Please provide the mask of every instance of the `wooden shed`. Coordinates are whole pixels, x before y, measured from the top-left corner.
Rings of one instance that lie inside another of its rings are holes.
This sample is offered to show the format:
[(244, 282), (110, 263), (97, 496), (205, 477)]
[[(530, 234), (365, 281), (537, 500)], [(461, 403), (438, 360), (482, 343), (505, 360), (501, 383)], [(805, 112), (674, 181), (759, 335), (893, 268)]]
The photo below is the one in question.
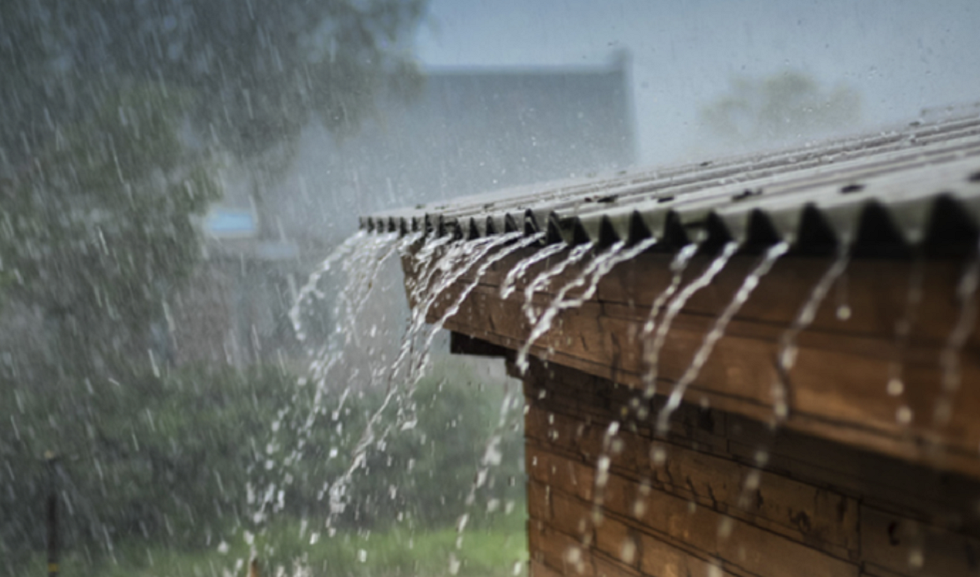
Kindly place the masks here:
[(409, 286), (445, 287), (424, 314), (452, 331), (453, 353), (503, 356), (524, 384), (529, 546), (532, 576), (812, 576), (979, 575), (980, 569), (980, 338), (976, 329), (980, 271), (980, 118), (972, 116), (772, 153), (491, 194), (364, 218), (363, 228), (417, 235), (419, 244), (444, 237), (439, 253), (469, 243), (469, 256), (433, 271), (409, 255), (403, 266)]

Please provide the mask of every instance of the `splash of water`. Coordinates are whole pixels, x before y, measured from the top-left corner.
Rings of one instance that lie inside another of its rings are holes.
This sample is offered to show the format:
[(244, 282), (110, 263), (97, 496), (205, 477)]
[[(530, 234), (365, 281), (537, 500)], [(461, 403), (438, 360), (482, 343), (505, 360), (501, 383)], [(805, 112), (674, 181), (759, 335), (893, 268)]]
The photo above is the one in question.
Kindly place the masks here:
[(697, 377), (710, 356), (716, 343), (723, 335), (730, 321), (745, 303), (763, 278), (767, 274), (778, 259), (786, 253), (789, 247), (788, 243), (784, 241), (770, 247), (760, 261), (746, 276), (732, 300), (723, 311), (704, 338), (692, 361), (675, 385), (665, 405), (659, 413), (657, 421), (657, 432), (665, 435), (669, 426), (669, 418), (680, 405), (687, 388)]
[(346, 277), (346, 283), (336, 295), (331, 318), (336, 319), (333, 332), (328, 337), (310, 365), (310, 374), (317, 387), (317, 396), (313, 403), (319, 402), (328, 386), (329, 376), (332, 372), (345, 357), (343, 351), (361, 332), (358, 328), (359, 314), (370, 297), (376, 284), (377, 276), (387, 261), (410, 243), (414, 239), (409, 236), (396, 243), (398, 236), (393, 232), (365, 242), (343, 261), (342, 270)]
[[(538, 339), (549, 331), (554, 320), (561, 311), (580, 307), (593, 297), (602, 278), (618, 264), (634, 258), (655, 244), (658, 239), (650, 237), (627, 249), (625, 241), (620, 241), (614, 244), (605, 252), (595, 257), (575, 279), (563, 286), (539, 319), (518, 353), (516, 363), (522, 373), (526, 371), (528, 366), (527, 356), (531, 347)], [(576, 297), (568, 298), (568, 292), (583, 286), (587, 287)]]
[(738, 248), (738, 243), (730, 242), (723, 247), (722, 251), (710, 264), (701, 275), (687, 285), (670, 301), (664, 314), (664, 318), (657, 328), (648, 359), (650, 364), (646, 378), (650, 383), (656, 383), (659, 371), (659, 358), (668, 333), (674, 320), (689, 300), (696, 292), (709, 285), (715, 277), (726, 265)]
[[(435, 258), (427, 278), (417, 288), (420, 297), (411, 313), (411, 323), (398, 356), (393, 366), (389, 383), (394, 381), (403, 370), (410, 370), (411, 365), (406, 365), (417, 348), (416, 338), (422, 333), (428, 313), (440, 297), (477, 263), (493, 249), (516, 238), (520, 233), (479, 238), (471, 240), (457, 241), (446, 250), (441, 257)], [(442, 273), (436, 280), (435, 273)], [(426, 341), (431, 344), (431, 338)]]
[(780, 336), (776, 357), (776, 368), (777, 376), (772, 387), (774, 419), (776, 425), (786, 420), (789, 416), (793, 401), (792, 385), (788, 377), (789, 373), (795, 364), (797, 353), (796, 341), (800, 333), (811, 325), (821, 304), (823, 303), (831, 288), (846, 269), (850, 261), (849, 246), (842, 243), (838, 248), (837, 256), (815, 285), (797, 313), (789, 328)]

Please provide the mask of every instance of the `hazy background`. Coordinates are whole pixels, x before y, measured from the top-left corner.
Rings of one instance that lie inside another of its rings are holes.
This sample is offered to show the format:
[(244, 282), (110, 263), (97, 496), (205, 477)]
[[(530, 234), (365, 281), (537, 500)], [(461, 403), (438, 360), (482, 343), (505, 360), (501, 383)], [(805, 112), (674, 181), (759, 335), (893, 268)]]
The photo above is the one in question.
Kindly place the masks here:
[(954, 0), (938, 3), (884, 0), (852, 1), (790, 1), (738, 0), (682, 2), (559, 0), (521, 1), (433, 0), (417, 39), (418, 57), (425, 67), (517, 66), (524, 67), (602, 63), (617, 49), (629, 49), (633, 59), (633, 89), (639, 162), (656, 163), (682, 160), (691, 153), (710, 148), (699, 140), (698, 108), (727, 92), (732, 76), (764, 77), (788, 69), (802, 71), (828, 87), (843, 82), (861, 94), (863, 124), (853, 130), (915, 118), (922, 108), (980, 101), (980, 1)]
[[(463, 561), (461, 576), (504, 577), (524, 574), (526, 551), (520, 389), (496, 366), (438, 354), (431, 372), (391, 403), (383, 379), (402, 340), (407, 313), (400, 260), (375, 235), (356, 237), (329, 273), (300, 290), (329, 253), (357, 230), (359, 216), (383, 209), (441, 203), (467, 194), (570, 177), (589, 178), (642, 165), (685, 162), (883, 127), (957, 111), (980, 101), (980, 1), (931, 3), (875, 0), (689, 2), (550, 0), (145, 0), (1, 0), (0, 10), (0, 481), (0, 575), (41, 574), (46, 560), (45, 503), (60, 506), (64, 575), (242, 574), (251, 555), (287, 568), (303, 558), (314, 575), (441, 575)], [(351, 462), (359, 462), (343, 511), (328, 504)], [(390, 436), (368, 443), (374, 414)], [(469, 519), (465, 549), (456, 546), (461, 519)], [(488, 473), (486, 454), (503, 453)], [(308, 339), (298, 339), (294, 321), (302, 322)], [(290, 316), (302, 293), (310, 297)]]

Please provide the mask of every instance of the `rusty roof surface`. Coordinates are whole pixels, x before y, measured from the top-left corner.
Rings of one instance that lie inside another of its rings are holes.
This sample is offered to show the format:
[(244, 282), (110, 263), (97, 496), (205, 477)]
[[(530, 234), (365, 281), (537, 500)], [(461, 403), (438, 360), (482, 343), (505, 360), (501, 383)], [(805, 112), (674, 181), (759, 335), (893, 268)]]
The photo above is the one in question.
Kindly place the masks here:
[(901, 129), (836, 140), (794, 149), (649, 170), (636, 169), (605, 178), (571, 180), (509, 189), (458, 199), (449, 203), (394, 210), (361, 218), (361, 227), (376, 231), (425, 231), (431, 234), (471, 238), (513, 231), (546, 232), (546, 242), (611, 244), (620, 240), (634, 243), (653, 236), (658, 246), (670, 249), (692, 242), (710, 245), (736, 241), (748, 249), (787, 240), (797, 252), (828, 253), (843, 245), (857, 253), (897, 255), (922, 247), (931, 252), (961, 247), (975, 248), (980, 232), (980, 114), (930, 123), (913, 122)]

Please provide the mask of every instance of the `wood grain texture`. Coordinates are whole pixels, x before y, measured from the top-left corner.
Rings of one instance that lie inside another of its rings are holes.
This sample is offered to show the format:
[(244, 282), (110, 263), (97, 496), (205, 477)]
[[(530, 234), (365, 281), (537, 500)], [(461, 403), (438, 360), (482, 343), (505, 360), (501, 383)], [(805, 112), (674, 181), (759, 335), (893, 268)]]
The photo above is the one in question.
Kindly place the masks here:
[[(956, 299), (956, 286), (968, 262), (957, 260), (853, 260), (818, 310), (812, 325), (798, 335), (795, 366), (782, 379), (775, 366), (781, 340), (812, 288), (831, 263), (828, 259), (788, 257), (778, 262), (733, 319), (684, 398), (765, 422), (773, 419), (773, 387), (784, 382), (791, 396), (791, 415), (784, 425), (798, 431), (944, 469), (980, 476), (980, 419), (974, 418), (980, 409), (980, 334), (971, 328), (963, 348), (951, 357), (958, 361), (960, 387), (945, 392), (943, 354), (964, 305)], [(599, 284), (594, 298), (559, 315), (552, 329), (531, 346), (531, 355), (638, 388), (649, 369), (649, 341), (642, 336), (652, 302), (670, 282), (670, 255), (644, 254), (613, 269)], [(513, 352), (525, 343), (533, 328), (524, 313), (524, 285), (560, 258), (531, 267), (508, 299), (501, 298), (499, 287), (507, 271), (529, 251), (519, 251), (490, 267), (445, 326), (451, 330)], [(736, 256), (708, 287), (694, 294), (674, 320), (658, 359), (658, 394), (666, 394), (682, 376), (711, 327), (759, 257)], [(540, 313), (551, 301), (556, 291), (582, 271), (572, 267), (532, 297), (531, 305)], [(475, 266), (435, 302), (428, 315), (431, 321), (441, 317), (472, 278)], [(697, 256), (684, 274), (687, 283), (706, 267), (711, 259)], [(952, 409), (948, 422), (937, 424), (933, 415), (944, 400)], [(901, 394), (889, 394), (887, 384), (896, 374), (904, 382)], [(910, 300), (910, 285), (921, 274), (921, 297)], [(847, 304), (851, 316), (844, 321), (837, 315), (838, 306)], [(902, 339), (896, 327), (903, 322), (910, 328)]]
[[(567, 367), (535, 362), (525, 377), (525, 426), (530, 524), (539, 528), (531, 547), (548, 546), (548, 552), (531, 552), (552, 571), (572, 576), (587, 559), (587, 570), (597, 575), (688, 575), (758, 577), (793, 575), (864, 575), (881, 577), (976, 574), (980, 537), (980, 482), (789, 430), (772, 431), (762, 424), (739, 415), (686, 403), (680, 406), (669, 434), (661, 437), (637, 414), (634, 389)], [(765, 466), (758, 466), (758, 451), (766, 450)], [(922, 552), (922, 566), (916, 566), (916, 551)]]

